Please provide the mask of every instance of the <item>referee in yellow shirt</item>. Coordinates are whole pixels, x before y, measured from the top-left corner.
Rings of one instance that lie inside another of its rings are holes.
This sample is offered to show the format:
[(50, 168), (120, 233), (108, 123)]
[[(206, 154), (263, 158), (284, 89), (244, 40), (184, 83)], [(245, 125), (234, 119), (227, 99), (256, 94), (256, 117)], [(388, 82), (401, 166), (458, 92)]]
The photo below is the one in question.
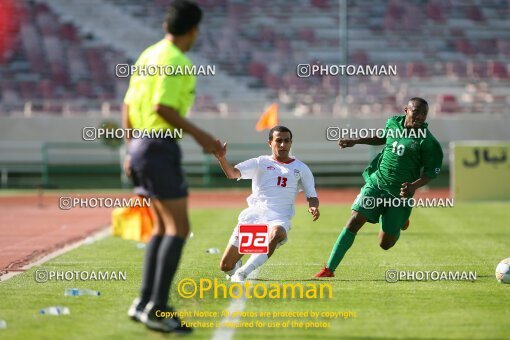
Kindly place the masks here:
[[(154, 233), (146, 248), (140, 297), (134, 300), (127, 314), (134, 320), (143, 322), (148, 328), (165, 332), (191, 332), (191, 328), (182, 326), (178, 317), (166, 318), (156, 317), (162, 312), (174, 311), (168, 304), (169, 290), (180, 259), (183, 246), (190, 229), (187, 204), (187, 186), (181, 164), (181, 151), (177, 140), (169, 138), (142, 138), (129, 140), (129, 159), (125, 168), (132, 178), (136, 193), (151, 197), (151, 210), (154, 222)], [(194, 75), (169, 75), (162, 72), (157, 74), (139, 71), (131, 76), (129, 87), (124, 100), (123, 115), (123, 126), (127, 128), (153, 130), (181, 129), (192, 136), (206, 153), (214, 153), (219, 144), (213, 137), (184, 118), (194, 101), (196, 80)], [(136, 63), (138, 70), (148, 65), (166, 66), (171, 65), (174, 69), (193, 65), (184, 53), (190, 50), (198, 35), (198, 26), (202, 17), (202, 11), (195, 3), (188, 1), (176, 1), (169, 6), (164, 26), (166, 33), (164, 39), (149, 47), (142, 53)]]

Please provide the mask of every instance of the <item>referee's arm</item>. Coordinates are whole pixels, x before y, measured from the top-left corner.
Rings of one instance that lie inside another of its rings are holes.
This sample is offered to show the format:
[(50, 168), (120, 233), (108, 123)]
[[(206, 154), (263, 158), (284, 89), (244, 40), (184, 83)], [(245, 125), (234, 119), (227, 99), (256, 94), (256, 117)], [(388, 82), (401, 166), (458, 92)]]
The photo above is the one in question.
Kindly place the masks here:
[[(132, 127), (131, 123), (129, 119), (129, 105), (125, 103), (124, 103), (122, 107), (122, 123), (123, 129), (128, 130), (126, 131), (131, 131)], [(130, 133), (124, 134), (125, 138), (125, 142), (127, 146), (128, 145), (130, 141), (131, 135)]]
[[(124, 129), (131, 129), (132, 127), (131, 123), (129, 119), (129, 105), (125, 103), (124, 103), (122, 107), (122, 125)], [(123, 164), (123, 168), (127, 177), (131, 177), (130, 160), (130, 155), (126, 153), (124, 159)], [(132, 134), (126, 133), (128, 134), (124, 134), (124, 138), (126, 146), (128, 146), (130, 141), (131, 135)]]
[(157, 104), (154, 108), (155, 112), (159, 114), (163, 118), (170, 124), (175, 127), (181, 129), (185, 132), (190, 134), (202, 147), (205, 153), (213, 153), (217, 150), (217, 146), (216, 141), (212, 136), (199, 128), (186, 119), (180, 116), (178, 112), (171, 107), (160, 104)]

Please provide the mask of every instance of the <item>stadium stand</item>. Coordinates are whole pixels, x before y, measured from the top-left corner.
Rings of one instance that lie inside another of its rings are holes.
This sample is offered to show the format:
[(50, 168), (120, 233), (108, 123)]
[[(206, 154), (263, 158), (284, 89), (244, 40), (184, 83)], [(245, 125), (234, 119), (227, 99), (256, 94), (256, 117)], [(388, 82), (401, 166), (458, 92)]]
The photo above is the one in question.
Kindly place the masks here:
[[(510, 54), (510, 4), (506, 1), (437, 1), (437, 0), (348, 1), (348, 64), (397, 65), (398, 76), (347, 77), (348, 95), (343, 105), (351, 115), (384, 115), (401, 110), (400, 106), (409, 96), (418, 95), (431, 99), (436, 114), (477, 113), (504, 114), (510, 101), (508, 58)], [(279, 101), (283, 112), (298, 116), (315, 115), (325, 116), (338, 113), (340, 76), (315, 76), (300, 79), (296, 74), (296, 64), (337, 64), (341, 61), (339, 24), (340, 20), (338, 2), (327, 0), (276, 1), (262, 0), (199, 0), (200, 5), (206, 10), (200, 41), (192, 58), (196, 63), (217, 65), (215, 80), (200, 79), (194, 114), (209, 112), (224, 115), (248, 113), (257, 115), (269, 101)], [(3, 62), (0, 66), (2, 112), (14, 110), (57, 112), (88, 112), (93, 105), (96, 111), (117, 112), (126, 84), (125, 79), (115, 78), (113, 70), (116, 64), (134, 60), (143, 47), (161, 36), (161, 15), (168, 1), (161, 0), (98, 0), (84, 1), (40, 0), (36, 1), (3, 1), (1, 6), (15, 5), (19, 24), (0, 25), (0, 36), (8, 36), (11, 42), (1, 44)]]
[[(349, 63), (356, 64), (398, 65), (398, 77), (351, 77), (348, 82), (350, 112), (372, 114), (399, 111), (401, 103), (410, 95), (421, 94), (433, 98), (436, 112), (447, 114), (462, 112), (503, 113), (510, 97), (501, 93), (509, 86), (508, 61), (510, 37), (508, 16), (510, 9), (507, 1), (475, 1), (406, 1), (400, 0), (380, 1), (349, 1), (348, 11)], [(298, 78), (294, 66), (301, 63), (338, 64), (340, 59), (339, 45), (339, 10), (337, 1), (300, 1), (291, 5), (286, 1), (205, 1), (198, 1), (210, 14), (205, 19), (205, 36), (199, 48), (200, 52), (235, 76), (250, 77), (247, 81), (253, 86), (267, 89), (270, 95), (275, 96), (297, 115), (318, 114), (330, 114), (333, 109), (339, 89), (338, 77), (322, 77)], [(141, 3), (133, 0), (109, 0), (137, 18), (161, 13), (165, 2), (153, 0)], [(481, 82), (486, 89), (486, 96), (470, 96), (472, 86), (480, 86)], [(301, 40), (289, 39), (298, 36)]]
[[(353, 152), (343, 152), (339, 158), (328, 157), (337, 144), (318, 142), (324, 138), (324, 127), (350, 124), (354, 127), (380, 126), (387, 116), (401, 111), (401, 105), (411, 96), (423, 96), (432, 104), (434, 130), (442, 143), (466, 138), (462, 130), (470, 131), (469, 138), (505, 138), (508, 129), (496, 119), (490, 127), (471, 133), (478, 122), (507, 117), (509, 104), (510, 6), (508, 1), (452, 0), (398, 0), (348, 1), (348, 64), (397, 65), (398, 76), (365, 77), (314, 76), (300, 79), (295, 72), (298, 64), (339, 64), (343, 58), (341, 53), (339, 0), (198, 0), (206, 13), (197, 45), (189, 55), (196, 65), (216, 65), (216, 76), (199, 78), (196, 103), (191, 112), (197, 121), (224, 136), (228, 134), (233, 162), (263, 153), (266, 149), (251, 126), (270, 102), (279, 102), (282, 121), (294, 127), (301, 140), (294, 151), (312, 168), (320, 185), (358, 185), (362, 180), (359, 173), (373, 156), (373, 148), (358, 148)], [(122, 175), (119, 165), (120, 151), (99, 143), (85, 149), (79, 147), (82, 126), (99, 126), (109, 114), (117, 122), (128, 79), (115, 77), (115, 66), (120, 63), (133, 63), (143, 48), (162, 37), (162, 15), (169, 0), (1, 0), (0, 5), (0, 114), (3, 128), (0, 140), (0, 186), (53, 185), (67, 185), (85, 172), (93, 174), (114, 186)], [(190, 139), (181, 142), (185, 152), (184, 165), (194, 185), (209, 186), (218, 184), (221, 174), (214, 159), (205, 156)], [(60, 160), (80, 156), (89, 166), (76, 162), (67, 165)], [(348, 94), (344, 101), (339, 101), (339, 95), (347, 78)], [(249, 124), (251, 133), (234, 131)], [(33, 133), (42, 128), (47, 134)], [(42, 112), (56, 117), (41, 117)], [(228, 117), (228, 122), (221, 120), (216, 117)], [(59, 119), (63, 115), (72, 119)]]
[[(98, 111), (99, 103), (108, 102), (112, 105), (112, 109), (118, 111), (118, 97), (123, 94), (118, 89), (118, 81), (109, 75), (115, 64), (123, 62), (126, 58), (123, 54), (97, 42), (93, 37), (87, 34), (81, 34), (73, 24), (62, 20), (43, 3), (25, 2), (16, 2), (14, 16), (17, 24), (12, 27), (13, 43), (3, 51), (4, 63), (0, 65), (2, 104), (3, 110), (30, 107), (29, 111), (43, 111), (49, 113), (73, 112), (82, 113), (91, 110)], [(66, 100), (71, 100), (70, 104), (64, 105)]]

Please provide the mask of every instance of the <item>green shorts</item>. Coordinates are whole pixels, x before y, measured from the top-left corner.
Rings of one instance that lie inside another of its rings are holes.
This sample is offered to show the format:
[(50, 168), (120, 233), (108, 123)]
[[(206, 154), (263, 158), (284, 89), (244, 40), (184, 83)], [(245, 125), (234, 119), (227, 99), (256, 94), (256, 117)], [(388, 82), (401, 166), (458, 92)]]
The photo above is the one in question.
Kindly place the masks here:
[(413, 207), (404, 206), (404, 204), (400, 204), (401, 200), (388, 192), (374, 187), (366, 183), (361, 189), (359, 194), (353, 204), (351, 209), (364, 215), (370, 223), (375, 223), (380, 222), (382, 231), (391, 235), (398, 237), (401, 229), (409, 218)]

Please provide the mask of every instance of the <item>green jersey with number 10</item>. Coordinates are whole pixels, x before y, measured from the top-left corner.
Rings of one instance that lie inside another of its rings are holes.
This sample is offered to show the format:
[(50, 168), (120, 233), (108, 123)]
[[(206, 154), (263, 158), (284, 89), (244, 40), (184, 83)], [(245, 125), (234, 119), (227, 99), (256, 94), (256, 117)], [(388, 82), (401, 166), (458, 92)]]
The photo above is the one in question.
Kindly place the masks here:
[(395, 196), (399, 196), (402, 183), (407, 182), (413, 182), (421, 177), (421, 171), (423, 168), (423, 174), (430, 178), (435, 178), (439, 174), (443, 158), (443, 152), (439, 143), (427, 128), (427, 124), (425, 122), (420, 129), (404, 128), (405, 115), (393, 116), (387, 121), (385, 129), (386, 142), (384, 148), (364, 171), (363, 176), (368, 184), (370, 184), (377, 188), (383, 189), (388, 191)]

